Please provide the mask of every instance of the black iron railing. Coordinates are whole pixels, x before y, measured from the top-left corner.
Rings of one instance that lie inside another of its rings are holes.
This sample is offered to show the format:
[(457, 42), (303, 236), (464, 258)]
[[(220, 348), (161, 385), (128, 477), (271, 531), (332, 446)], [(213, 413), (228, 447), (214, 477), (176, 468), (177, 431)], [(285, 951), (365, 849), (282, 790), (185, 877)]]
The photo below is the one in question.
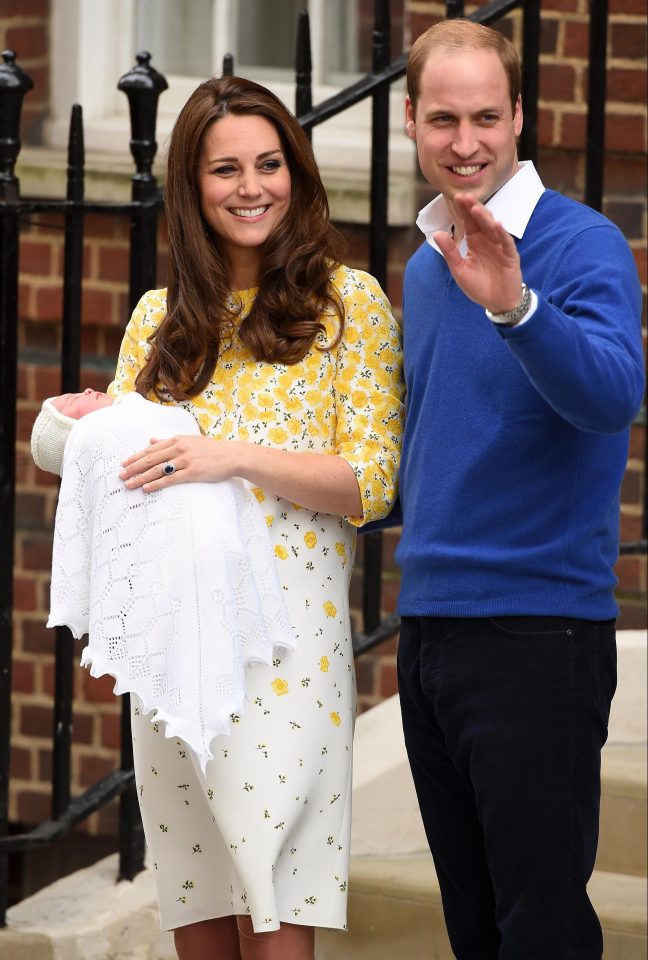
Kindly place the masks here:
[[(43, 213), (63, 215), (65, 227), (64, 285), (61, 374), (63, 392), (75, 392), (80, 384), (81, 285), (84, 218), (90, 213), (131, 218), (129, 297), (131, 310), (144, 290), (155, 286), (157, 221), (161, 206), (160, 191), (151, 171), (156, 150), (155, 135), (157, 100), (167, 81), (151, 67), (149, 54), (138, 53), (136, 66), (120, 80), (119, 87), (129, 97), (132, 137), (130, 147), (136, 165), (130, 202), (110, 204), (84, 201), (84, 155), (81, 107), (73, 106), (70, 127), (67, 191), (66, 200), (38, 201), (21, 198), (14, 169), (20, 148), (18, 133), (22, 100), (33, 83), (15, 62), (15, 54), (6, 50), (0, 70), (0, 515), (3, 524), (0, 542), (0, 926), (4, 926), (7, 902), (8, 854), (51, 843), (116, 796), (120, 796), (120, 878), (132, 878), (142, 869), (144, 846), (134, 786), (128, 703), (123, 697), (121, 767), (72, 800), (70, 793), (73, 653), (72, 637), (65, 628), (56, 629), (56, 673), (53, 723), (52, 817), (27, 833), (10, 836), (8, 817), (13, 586), (13, 547), (15, 527), (15, 417), (17, 392), (18, 260), (20, 218)], [(364, 99), (372, 99), (372, 137), (369, 239), (369, 270), (385, 288), (389, 255), (388, 219), (389, 95), (391, 85), (406, 73), (406, 54), (391, 59), (389, 0), (374, 0), (372, 72), (333, 97), (313, 108), (308, 14), (299, 14), (296, 65), (296, 113), (306, 132)], [(605, 99), (607, 0), (590, 0), (590, 50), (585, 201), (599, 210), (602, 202)], [(490, 25), (517, 7), (522, 9), (524, 127), (520, 152), (525, 159), (536, 159), (540, 0), (495, 0), (471, 15), (473, 20)], [(354, 651), (359, 654), (396, 634), (400, 624), (396, 614), (381, 620), (382, 534), (365, 535), (363, 565), (363, 631), (354, 636)], [(464, 15), (462, 0), (448, 0), (446, 11), (448, 17)], [(643, 541), (621, 546), (624, 554), (646, 551), (645, 529)], [(223, 74), (233, 73), (233, 59), (228, 55), (223, 62)]]

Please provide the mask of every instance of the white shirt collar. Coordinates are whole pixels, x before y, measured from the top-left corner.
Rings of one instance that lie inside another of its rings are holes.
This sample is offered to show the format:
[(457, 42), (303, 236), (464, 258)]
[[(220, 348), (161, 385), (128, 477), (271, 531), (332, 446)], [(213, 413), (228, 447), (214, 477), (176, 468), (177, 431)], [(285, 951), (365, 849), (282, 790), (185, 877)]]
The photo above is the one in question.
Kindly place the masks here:
[[(491, 197), (486, 206), (497, 220), (502, 223), (509, 234), (521, 239), (534, 210), (545, 189), (532, 161), (520, 162), (518, 171)], [(416, 223), (426, 237), (427, 241), (436, 251), (441, 252), (433, 239), (433, 233), (439, 230), (451, 231), (452, 221), (445, 199), (441, 194), (422, 209), (419, 214)], [(465, 241), (461, 241), (460, 252), (465, 255)]]

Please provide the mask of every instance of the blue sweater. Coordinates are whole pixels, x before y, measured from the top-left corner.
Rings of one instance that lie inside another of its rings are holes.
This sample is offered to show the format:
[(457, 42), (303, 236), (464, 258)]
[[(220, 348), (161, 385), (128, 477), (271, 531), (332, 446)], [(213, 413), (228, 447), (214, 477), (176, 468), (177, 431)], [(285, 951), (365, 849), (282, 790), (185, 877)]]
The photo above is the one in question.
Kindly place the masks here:
[(471, 302), (456, 285), (441, 255), (424, 242), (406, 268), (404, 288), (404, 343), (407, 413), (400, 481), (404, 531), (395, 557), (403, 572), (399, 609), (402, 615), (431, 616), (557, 615), (606, 620), (618, 614), (614, 593), (619, 531), (619, 491), (626, 464), (630, 423), (642, 401), (643, 381), (640, 310), (641, 294), (633, 257), (621, 232), (602, 215), (549, 189), (542, 196), (518, 245), (525, 281), (540, 297), (537, 312), (522, 326), (504, 329), (491, 324), (481, 307)]

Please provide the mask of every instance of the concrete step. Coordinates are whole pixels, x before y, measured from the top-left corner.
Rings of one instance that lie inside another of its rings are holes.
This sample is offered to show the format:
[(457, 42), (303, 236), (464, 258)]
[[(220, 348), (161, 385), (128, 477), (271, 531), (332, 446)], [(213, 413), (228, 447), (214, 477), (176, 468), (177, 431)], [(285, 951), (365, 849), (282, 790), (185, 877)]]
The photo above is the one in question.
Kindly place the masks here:
[(646, 877), (648, 844), (646, 807), (647, 799), (647, 753), (645, 744), (612, 744), (605, 746), (602, 757), (602, 785), (600, 824), (600, 837), (596, 865), (596, 869), (604, 872)]
[[(349, 933), (317, 931), (316, 960), (412, 960), (454, 960), (446, 933), (437, 879), (431, 859), (427, 854), (407, 857), (365, 857), (352, 859), (349, 910)], [(600, 917), (604, 932), (604, 960), (645, 960), (648, 943), (646, 932), (646, 879), (596, 871), (590, 884), (590, 895)]]

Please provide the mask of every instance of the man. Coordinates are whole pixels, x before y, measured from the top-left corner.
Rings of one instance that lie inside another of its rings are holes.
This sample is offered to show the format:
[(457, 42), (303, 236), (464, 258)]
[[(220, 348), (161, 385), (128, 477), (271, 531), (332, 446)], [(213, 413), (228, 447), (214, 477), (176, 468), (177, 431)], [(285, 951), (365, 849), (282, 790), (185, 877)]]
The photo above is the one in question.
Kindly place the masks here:
[(404, 528), (396, 557), (402, 571), (399, 679), (406, 743), (427, 835), (436, 865), (451, 944), (458, 960), (594, 960), (602, 955), (601, 928), (585, 890), (596, 854), (600, 787), (600, 760), (615, 683), (615, 563), (618, 547), (619, 490), (626, 463), (629, 425), (641, 402), (643, 386), (639, 287), (632, 255), (619, 230), (601, 215), (544, 187), (532, 165), (518, 163), (515, 141), (522, 128), (519, 63), (512, 45), (498, 33), (463, 19), (436, 24), (416, 41), (409, 56), (406, 131), (416, 143), (422, 173), (441, 195), (422, 211), (417, 222), (428, 238), (407, 265), (404, 287), (404, 345), (408, 408), (400, 483)]

